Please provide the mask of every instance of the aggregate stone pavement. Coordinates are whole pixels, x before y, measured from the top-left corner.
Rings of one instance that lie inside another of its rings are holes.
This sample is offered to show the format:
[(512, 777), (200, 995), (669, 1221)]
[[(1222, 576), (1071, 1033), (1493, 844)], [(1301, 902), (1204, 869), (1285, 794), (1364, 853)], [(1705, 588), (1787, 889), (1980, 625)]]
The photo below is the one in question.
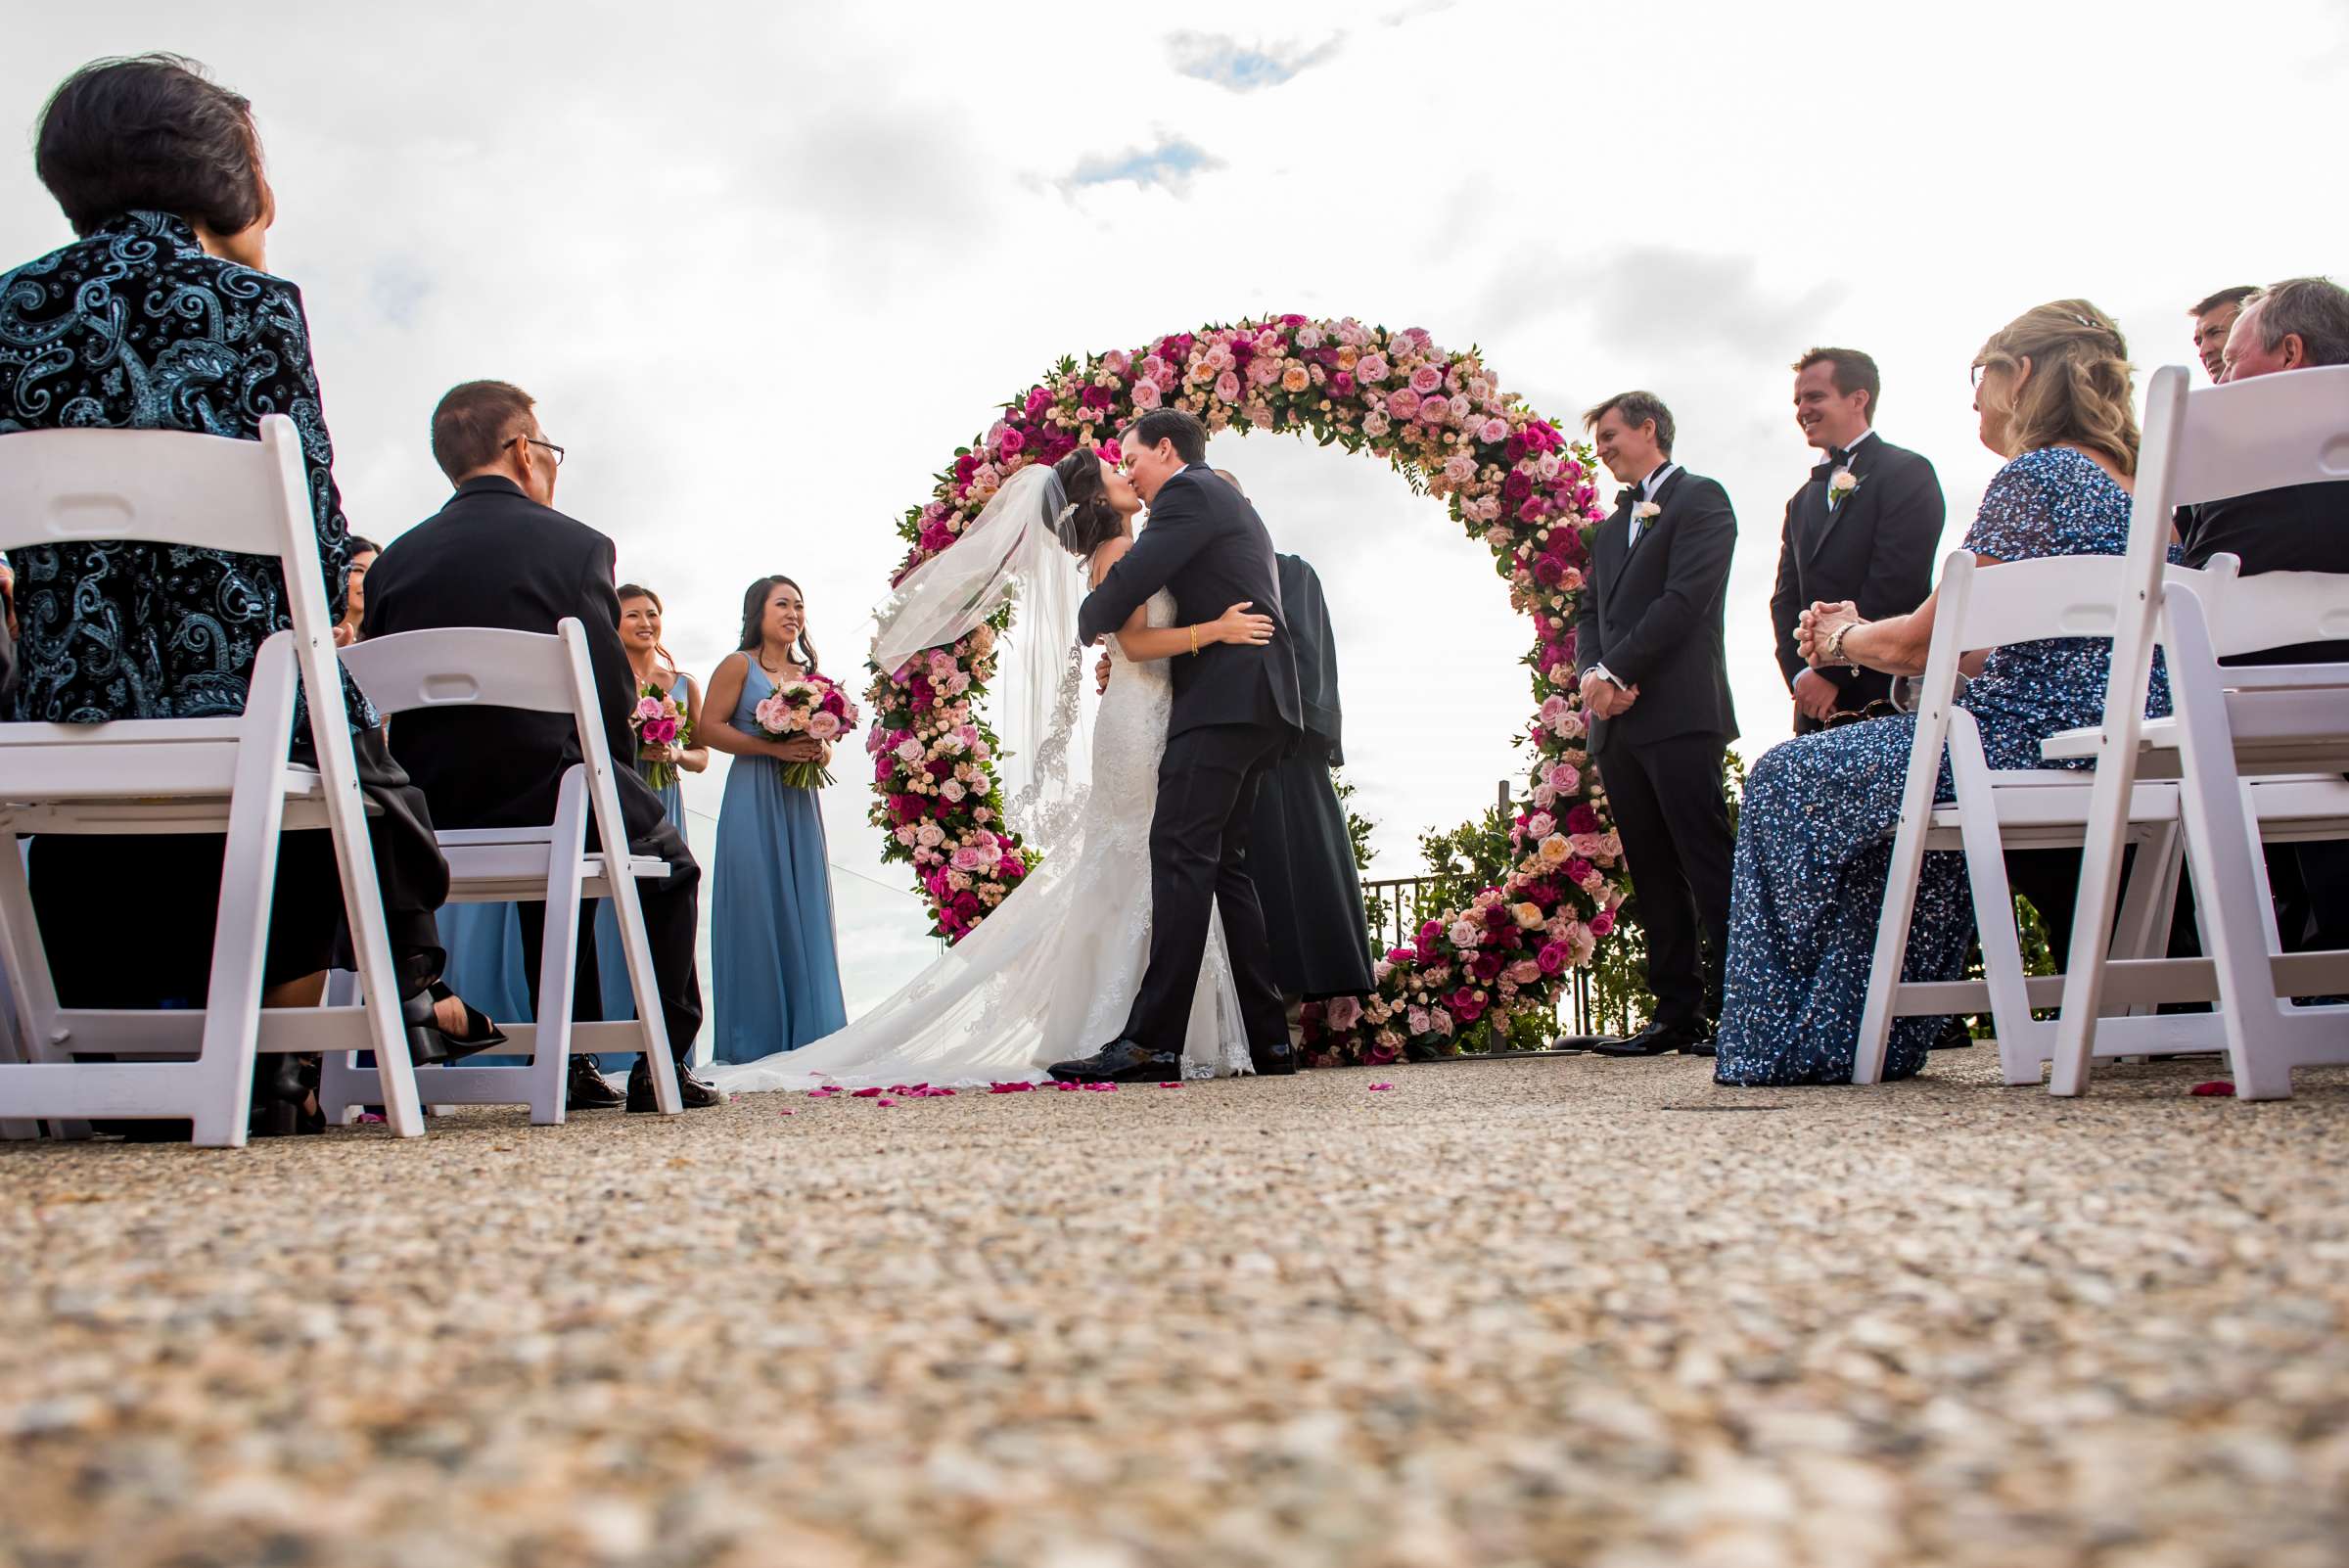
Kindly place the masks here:
[(2349, 1070), (2303, 1072), (2298, 1099), (2260, 1106), (2188, 1095), (2211, 1061), (2107, 1069), (2081, 1102), (2000, 1088), (1980, 1050), (1937, 1055), (1925, 1080), (1874, 1089), (1725, 1090), (1693, 1059), (1497, 1061), (1311, 1074), (1294, 1080), (900, 1101), (755, 1096), (676, 1121), (603, 1113), (534, 1130), (516, 1111), (469, 1110), (409, 1144), (372, 1128), (248, 1148), (0, 1144), (0, 1563), (15, 1568), (911, 1565), (1727, 1568), (1782, 1564), (2309, 1568), (2349, 1562)]

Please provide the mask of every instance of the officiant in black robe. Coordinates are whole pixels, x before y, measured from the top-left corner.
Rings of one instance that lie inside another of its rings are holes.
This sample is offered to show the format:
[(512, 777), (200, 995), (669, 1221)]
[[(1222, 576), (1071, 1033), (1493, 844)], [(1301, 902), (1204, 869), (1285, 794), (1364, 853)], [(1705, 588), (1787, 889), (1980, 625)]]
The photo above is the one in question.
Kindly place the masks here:
[(1297, 749), (1263, 776), (1254, 810), (1246, 863), (1262, 903), (1274, 973), (1284, 996), (1313, 999), (1368, 992), (1372, 988), (1371, 955), (1360, 885), (1343, 808), (1329, 771), (1343, 762), (1335, 638), (1318, 576), (1311, 565), (1296, 555), (1277, 556), (1282, 612), (1296, 650), (1305, 732)]

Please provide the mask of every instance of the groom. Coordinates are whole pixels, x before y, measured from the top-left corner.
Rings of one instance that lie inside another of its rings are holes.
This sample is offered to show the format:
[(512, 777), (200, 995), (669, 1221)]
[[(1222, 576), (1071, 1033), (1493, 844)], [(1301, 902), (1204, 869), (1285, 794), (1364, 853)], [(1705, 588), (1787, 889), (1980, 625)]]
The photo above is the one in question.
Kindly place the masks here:
[(1088, 646), (1126, 623), (1132, 612), (1163, 586), (1177, 599), (1177, 623), (1198, 624), (1244, 600), (1274, 619), (1277, 630), (1267, 645), (1220, 642), (1173, 660), (1174, 696), (1151, 833), (1153, 917), (1148, 967), (1122, 1035), (1096, 1054), (1051, 1068), (1052, 1077), (1067, 1082), (1168, 1082), (1181, 1078), (1181, 1055), (1212, 917), (1220, 913), (1254, 1062), (1259, 1074), (1292, 1074), (1298, 1064), (1271, 966), (1263, 914), (1244, 863), (1249, 825), (1260, 779), (1300, 735), (1302, 708), (1293, 644), (1282, 621), (1275, 550), (1252, 504), (1205, 465), (1206, 431), (1196, 416), (1165, 407), (1145, 413), (1123, 437), (1123, 467), (1149, 509), (1149, 526), (1081, 606), (1080, 638)]

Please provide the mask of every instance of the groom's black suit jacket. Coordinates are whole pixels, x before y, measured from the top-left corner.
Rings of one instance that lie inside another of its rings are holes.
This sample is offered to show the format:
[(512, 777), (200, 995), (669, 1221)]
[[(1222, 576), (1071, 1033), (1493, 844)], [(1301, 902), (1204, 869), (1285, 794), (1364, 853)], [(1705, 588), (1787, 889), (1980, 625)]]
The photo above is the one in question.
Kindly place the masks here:
[(1243, 600), (1275, 622), (1274, 637), (1267, 644), (1217, 643), (1172, 660), (1174, 693), (1169, 735), (1208, 725), (1253, 723), (1301, 732), (1304, 720), (1295, 647), (1281, 606), (1277, 561), (1269, 535), (1250, 502), (1204, 464), (1192, 464), (1167, 479), (1150, 505), (1149, 525), (1082, 605), (1079, 626), (1081, 640), (1087, 645), (1124, 625), (1132, 613), (1162, 586), (1174, 592), (1180, 624), (1208, 623)]
[[(1852, 451), (1850, 466), (1859, 485), (1830, 511), (1827, 490), (1835, 465), (1831, 460), (1818, 464), (1787, 505), (1775, 585), (1771, 604), (1775, 655), (1790, 690), (1807, 664), (1795, 650), (1794, 636), (1799, 616), (1813, 601), (1854, 601), (1865, 621), (1913, 613), (1931, 592), (1934, 556), (1945, 522), (1945, 501), (1933, 467), (1925, 457), (1870, 435)], [(1889, 698), (1892, 677), (1876, 671), (1830, 669), (1819, 671), (1839, 688), (1838, 707), (1856, 712), (1871, 701)], [(1806, 720), (1798, 728), (1818, 727)]]
[(1640, 688), (1634, 708), (1613, 719), (1590, 718), (1591, 751), (1599, 754), (1616, 738), (1635, 744), (1700, 734), (1726, 743), (1737, 735), (1726, 666), (1724, 623), (1726, 589), (1737, 528), (1728, 497), (1720, 483), (1682, 470), (1674, 471), (1655, 493), (1661, 513), (1648, 520), (1635, 546), (1629, 543), (1630, 502), (1621, 502), (1589, 540), (1592, 572), (1580, 600), (1577, 633), (1578, 673), (1601, 663), (1624, 684)]

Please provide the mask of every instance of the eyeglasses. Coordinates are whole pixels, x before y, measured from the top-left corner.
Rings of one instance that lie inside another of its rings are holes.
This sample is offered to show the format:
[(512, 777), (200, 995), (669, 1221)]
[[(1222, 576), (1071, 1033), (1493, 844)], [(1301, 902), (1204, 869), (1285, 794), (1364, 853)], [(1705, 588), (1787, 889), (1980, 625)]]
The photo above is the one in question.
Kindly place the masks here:
[(542, 448), (552, 453), (554, 465), (559, 468), (564, 462), (566, 450), (563, 446), (535, 438), (524, 436), (516, 438), (530, 444)]
[(1888, 699), (1879, 698), (1869, 701), (1862, 709), (1855, 711), (1836, 709), (1821, 721), (1824, 728), (1832, 728), (1855, 722), (1863, 722), (1898, 715), (1902, 711)]
[(1988, 365), (1979, 362), (1972, 365), (1969, 373), (1972, 390), (1979, 391)]

